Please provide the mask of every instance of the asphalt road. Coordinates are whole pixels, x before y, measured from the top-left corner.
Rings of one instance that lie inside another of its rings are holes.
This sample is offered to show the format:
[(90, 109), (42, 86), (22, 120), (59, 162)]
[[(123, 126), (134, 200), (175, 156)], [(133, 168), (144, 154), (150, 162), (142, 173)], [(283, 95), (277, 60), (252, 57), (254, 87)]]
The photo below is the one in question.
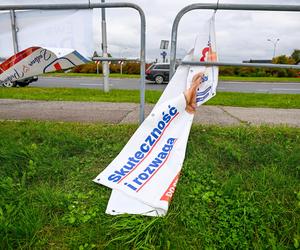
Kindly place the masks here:
[[(218, 85), (218, 90), (226, 92), (237, 92), (260, 93), (281, 93), (296, 94), (300, 94), (300, 83), (277, 83), (255, 82), (224, 82), (220, 81)], [(30, 86), (43, 87), (59, 87), (82, 88), (98, 88), (103, 89), (103, 78), (80, 77), (80, 78), (53, 77), (39, 77), (38, 81), (30, 84)], [(139, 79), (126, 79), (110, 78), (110, 87), (113, 89), (139, 89)], [(146, 89), (153, 90), (163, 90), (167, 84), (157, 84), (150, 82), (146, 82)]]

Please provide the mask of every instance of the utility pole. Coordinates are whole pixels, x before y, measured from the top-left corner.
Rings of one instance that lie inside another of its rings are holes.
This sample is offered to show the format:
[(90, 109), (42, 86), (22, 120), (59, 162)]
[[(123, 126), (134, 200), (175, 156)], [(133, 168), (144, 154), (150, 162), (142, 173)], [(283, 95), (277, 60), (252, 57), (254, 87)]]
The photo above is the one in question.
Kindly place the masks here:
[(274, 41), (270, 39), (268, 39), (266, 40), (272, 43), (274, 47), (273, 52), (273, 58), (275, 58), (276, 53), (276, 49), (277, 43), (281, 40), (278, 38)]
[[(107, 48), (107, 40), (106, 23), (105, 8), (103, 8), (101, 9), (102, 17), (102, 55), (105, 59), (106, 58), (108, 57)], [(108, 61), (103, 61), (102, 63), (104, 82), (104, 92), (109, 92), (109, 65)], [(101, 0), (101, 3), (105, 3), (105, 0)]]
[(10, 10), (11, 27), (12, 33), (13, 42), (14, 52), (15, 54), (19, 52), (19, 49), (17, 36), (17, 32), (16, 19), (15, 12), (14, 10)]

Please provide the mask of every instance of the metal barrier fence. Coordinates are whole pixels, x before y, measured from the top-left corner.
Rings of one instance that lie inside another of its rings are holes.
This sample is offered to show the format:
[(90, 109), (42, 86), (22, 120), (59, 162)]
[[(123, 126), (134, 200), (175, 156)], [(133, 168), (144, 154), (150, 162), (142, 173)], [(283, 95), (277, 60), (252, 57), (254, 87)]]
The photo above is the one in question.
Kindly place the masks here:
[[(54, 10), (79, 9), (83, 9), (106, 8), (131, 8), (137, 10), (140, 16), (141, 23), (140, 50), (140, 117), (140, 124), (144, 120), (145, 100), (145, 44), (146, 40), (145, 38), (146, 34), (145, 32), (146, 22), (145, 15), (142, 9), (138, 5), (131, 3), (122, 2), (116, 3), (92, 3), (88, 2), (90, 3), (72, 4), (36, 4), (2, 5), (0, 3), (0, 10), (7, 10), (11, 11), (18, 10), (29, 10), (33, 9)], [(103, 61), (109, 61), (105, 58), (99, 58), (96, 60)]]
[[(7, 10), (11, 11), (11, 17), (14, 25), (13, 15), (15, 10), (27, 10), (34, 9), (53, 10), (76, 9), (110, 8), (132, 8), (138, 11), (141, 20), (140, 55), (140, 123), (144, 120), (145, 98), (145, 28), (146, 24), (145, 15), (142, 9), (138, 5), (124, 2), (116, 3), (89, 3), (73, 4), (38, 4), (0, 5), (0, 10)], [(182, 9), (177, 15), (173, 23), (172, 29), (171, 42), (170, 65), (170, 77), (174, 74), (175, 70), (176, 54), (177, 38), (178, 26), (180, 21), (184, 14), (193, 10), (200, 9), (223, 10), (239, 10), (262, 11), (279, 11), (300, 12), (300, 5), (268, 5), (246, 4), (192, 4)], [(278, 68), (283, 68), (300, 69), (300, 65), (267, 64), (257, 63), (243, 63), (221, 62), (196, 62), (184, 61), (181, 63), (186, 65), (229, 66), (263, 67)], [(98, 57), (93, 60), (104, 61), (125, 61), (125, 58), (108, 58)]]
[[(300, 12), (300, 5), (268, 5), (246, 4), (219, 4), (192, 4), (182, 9), (177, 15), (173, 23), (172, 30), (171, 41), (170, 64), (170, 77), (172, 77), (175, 71), (176, 55), (177, 38), (178, 26), (180, 21), (184, 14), (193, 10), (200, 9), (223, 10), (240, 10), (263, 11), (279, 11)], [(235, 66), (258, 67), (283, 68), (300, 69), (300, 65), (293, 65), (273, 64), (251, 63), (242, 63), (220, 62), (195, 62), (185, 61), (181, 64), (190, 65), (203, 65), (214, 66), (212, 65), (219, 66)]]

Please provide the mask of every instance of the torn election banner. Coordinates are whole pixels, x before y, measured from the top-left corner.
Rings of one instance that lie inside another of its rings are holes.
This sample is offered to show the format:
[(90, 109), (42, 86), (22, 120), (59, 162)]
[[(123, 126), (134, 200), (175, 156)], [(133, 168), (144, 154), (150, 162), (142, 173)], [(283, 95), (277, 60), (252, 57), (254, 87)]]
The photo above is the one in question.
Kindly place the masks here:
[(0, 86), (8, 82), (12, 82), (28, 78), (33, 76), (38, 75), (45, 73), (59, 70), (66, 69), (88, 62), (84, 57), (75, 50), (71, 49), (65, 49), (51, 48), (51, 49), (39, 47), (30, 47), (12, 56), (3, 62), (0, 66)]
[[(107, 206), (106, 213), (114, 215), (126, 213), (131, 214), (139, 214), (151, 216), (162, 216), (166, 214), (178, 181), (185, 156), (186, 149), (188, 138), (194, 115), (186, 112), (186, 100), (183, 93), (190, 87), (192, 81), (192, 77), (199, 72), (204, 72), (204, 76), (201, 84), (197, 91), (196, 100), (199, 106), (211, 98), (216, 94), (216, 90), (218, 77), (218, 67), (190, 66), (182, 65), (177, 68), (175, 73), (155, 107), (149, 115), (136, 131), (119, 154), (94, 180), (97, 183), (108, 187), (112, 189), (112, 193)], [(214, 16), (207, 26), (206, 39), (197, 39), (195, 48), (186, 56), (184, 60), (202, 60), (207, 61), (212, 60), (217, 60), (214, 31)]]
[[(57, 10), (52, 9), (51, 11), (46, 9), (16, 10), (14, 12), (16, 22), (17, 34), (17, 44), (20, 51), (30, 47), (33, 45), (38, 47), (51, 48), (71, 48), (77, 51), (85, 57), (92, 56), (95, 50), (100, 50), (100, 30), (98, 33), (98, 26), (101, 18), (98, 9), (77, 9), (73, 9)], [(10, 11), (0, 11), (0, 57), (7, 58), (14, 53), (12, 34)], [(10, 5), (14, 2), (18, 5), (26, 2), (18, 0), (10, 0)], [(30, 1), (33, 3), (43, 2), (40, 0), (38, 1)], [(0, 1), (1, 5), (2, 5), (4, 1)], [(63, 1), (56, 1), (57, 3)]]

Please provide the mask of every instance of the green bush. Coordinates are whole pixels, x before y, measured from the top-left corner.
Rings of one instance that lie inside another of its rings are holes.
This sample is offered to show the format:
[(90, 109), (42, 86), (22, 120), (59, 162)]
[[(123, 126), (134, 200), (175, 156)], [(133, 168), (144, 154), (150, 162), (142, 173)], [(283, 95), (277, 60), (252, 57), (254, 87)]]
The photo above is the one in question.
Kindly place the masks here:
[(300, 72), (294, 69), (287, 69), (287, 73), (288, 77), (297, 77), (298, 76), (298, 72)]
[[(230, 76), (253, 77), (296, 77), (299, 71), (300, 70), (288, 69), (261, 68), (224, 66), (221, 66), (219, 69), (220, 76)], [(72, 73), (97, 73), (97, 65), (93, 62), (89, 62), (89, 63), (77, 66), (72, 69)], [(140, 62), (124, 62), (122, 66), (122, 70), (123, 74), (140, 74)], [(278, 56), (280, 57), (274, 58), (273, 63), (288, 64), (293, 64), (294, 60), (290, 59), (289, 57), (283, 56)], [(113, 62), (109, 65), (110, 73), (121, 73), (121, 64), (117, 62)], [(102, 73), (102, 65), (100, 62), (99, 67), (99, 73)], [(150, 65), (151, 64), (146, 64), (146, 70)]]
[[(90, 62), (90, 63), (80, 65), (73, 68), (71, 72), (76, 73), (96, 73), (97, 71), (97, 66), (94, 62)], [(102, 72), (102, 66), (100, 63), (99, 68), (99, 72)]]
[(220, 67), (220, 68), (219, 72), (221, 76), (231, 76), (252, 77), (297, 77), (298, 71), (299, 70), (291, 69), (284, 69), (264, 68), (258, 68), (238, 67), (229, 67), (225, 66), (227, 67)]
[[(121, 64), (120, 66), (120, 64), (110, 64), (110, 73), (120, 73)], [(123, 69), (122, 71), (124, 72)]]
[(261, 69), (262, 70), (258, 70), (256, 74), (257, 77), (264, 77), (268, 76), (266, 72), (267, 71), (265, 71)]
[(219, 71), (220, 75), (225, 76), (234, 76), (235, 74), (235, 68), (233, 67), (223, 66), (219, 68)]
[(123, 66), (123, 72), (129, 74), (140, 74), (140, 63), (136, 63), (135, 62), (131, 63), (125, 63)]
[[(73, 68), (71, 72), (74, 73), (96, 73), (97, 71), (97, 67), (96, 63), (92, 62), (89, 63), (80, 65)], [(125, 74), (140, 74), (140, 63), (138, 62), (125, 62), (122, 67), (122, 72)], [(117, 63), (112, 63), (109, 65), (110, 71), (110, 73), (120, 73), (121, 71), (121, 64)], [(99, 67), (99, 73), (102, 73), (102, 65), (100, 62)], [(146, 68), (150, 65), (148, 64), (147, 63)]]
[[(285, 69), (263, 68), (258, 68), (240, 67), (222, 66), (219, 68), (219, 72), (221, 76), (231, 76), (252, 77), (266, 77), (270, 76), (277, 77), (297, 77), (299, 73), (299, 70), (291, 69)], [(289, 64), (291, 65), (296, 64), (298, 56), (294, 53), (298, 53), (296, 49), (290, 58), (289, 56), (283, 55), (273, 58), (272, 63), (277, 64)], [(295, 54), (294, 56), (293, 58), (293, 54)]]
[(277, 69), (277, 77), (287, 77), (287, 70), (285, 69)]
[(239, 71), (239, 76), (244, 76), (242, 77), (251, 76), (255, 76), (255, 70), (256, 72), (255, 68), (243, 67), (241, 67)]

